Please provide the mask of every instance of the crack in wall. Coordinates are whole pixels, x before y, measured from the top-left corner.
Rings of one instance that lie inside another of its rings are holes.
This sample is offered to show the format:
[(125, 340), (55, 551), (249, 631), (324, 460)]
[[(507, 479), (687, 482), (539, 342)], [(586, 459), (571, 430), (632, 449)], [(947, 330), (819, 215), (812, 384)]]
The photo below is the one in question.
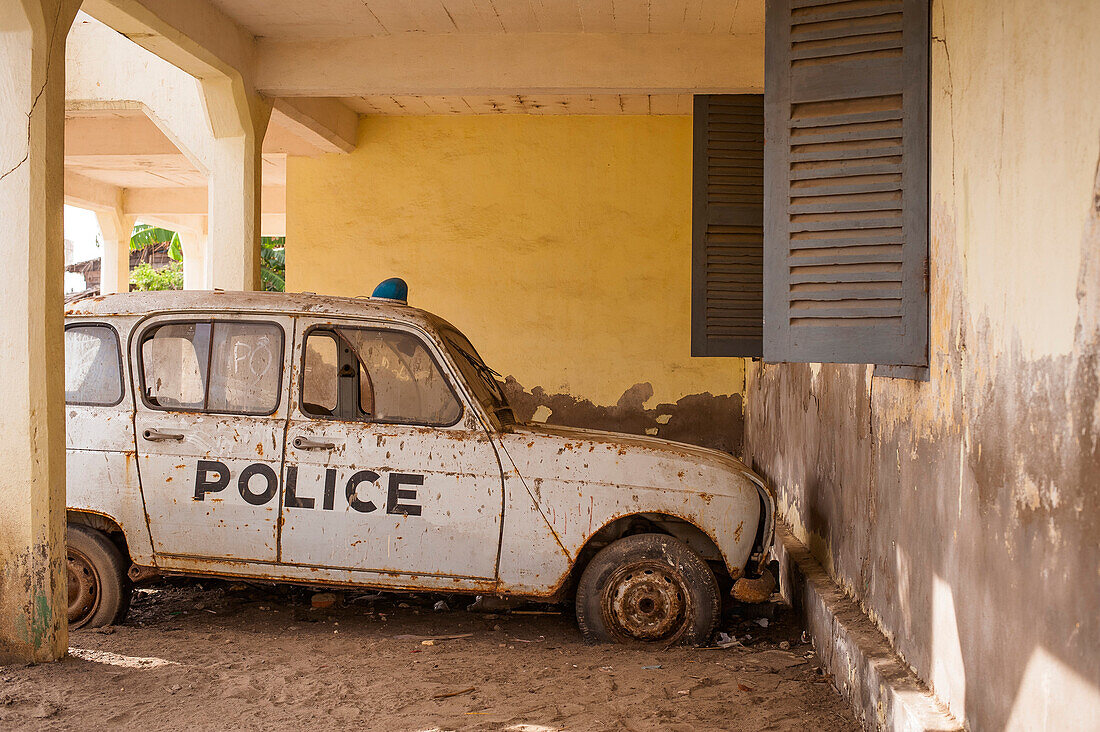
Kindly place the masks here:
[(33, 114), (49, 83), (50, 70), (54, 62), (54, 46), (62, 12), (62, 2), (59, 0), (47, 45), (47, 57), (44, 81), (34, 98), (27, 114), (27, 127), (26, 131), (27, 149), (22, 159), (9, 169), (0, 175), (0, 181), (12, 174), (21, 167), (29, 160), (31, 144), (31, 131)]

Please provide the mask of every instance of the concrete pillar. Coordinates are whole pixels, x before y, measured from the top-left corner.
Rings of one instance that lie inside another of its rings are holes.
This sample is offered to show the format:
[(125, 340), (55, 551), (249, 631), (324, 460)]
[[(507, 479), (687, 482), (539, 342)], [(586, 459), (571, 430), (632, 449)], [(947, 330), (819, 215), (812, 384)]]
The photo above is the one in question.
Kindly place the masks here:
[[(260, 286), (260, 239), (262, 144), (271, 111), (271, 104), (257, 95), (244, 92), (237, 84), (204, 84), (209, 115), (224, 117), (212, 121), (213, 129), (231, 128), (235, 134), (215, 138), (208, 185), (208, 208), (207, 287), (229, 290), (258, 290)], [(214, 105), (212, 99), (220, 99), (221, 103)]]
[(178, 233), (180, 237), (183, 250), (183, 273), (185, 290), (202, 290), (211, 289), (208, 278), (208, 239), (205, 232), (194, 232), (179, 230)]
[(74, 0), (6, 0), (0, 4), (0, 261), (3, 265), (0, 294), (4, 306), (0, 326), (0, 404), (5, 412), (0, 420), (0, 494), (0, 662), (37, 662), (60, 658), (67, 650), (65, 546), (65, 461), (63, 317), (63, 195), (65, 38), (80, 3)]
[(103, 251), (101, 257), (101, 275), (100, 294), (129, 293), (130, 238), (135, 222), (135, 217), (122, 214), (118, 212), (96, 212), (103, 238)]

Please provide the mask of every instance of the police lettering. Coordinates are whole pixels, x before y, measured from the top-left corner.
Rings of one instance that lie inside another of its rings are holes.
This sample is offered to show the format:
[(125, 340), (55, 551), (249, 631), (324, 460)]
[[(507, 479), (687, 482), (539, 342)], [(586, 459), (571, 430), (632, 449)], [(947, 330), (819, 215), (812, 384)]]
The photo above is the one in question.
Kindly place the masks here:
[[(270, 502), (278, 492), (279, 477), (267, 463), (252, 463), (243, 468), (237, 480), (238, 493), (248, 503), (257, 507)], [(391, 515), (422, 516), (422, 506), (415, 502), (418, 497), (417, 487), (424, 485), (424, 476), (419, 474), (390, 473), (387, 482), (385, 512)], [(223, 491), (231, 483), (231, 472), (224, 462), (211, 460), (201, 460), (197, 462), (194, 495), (194, 500), (203, 501), (206, 495)], [(357, 470), (343, 483), (346, 505), (359, 513), (371, 513), (380, 509), (374, 502), (360, 497), (359, 486), (369, 485), (380, 489), (381, 475), (371, 470)], [(316, 497), (298, 495), (298, 465), (287, 465), (283, 493), (283, 505), (288, 508), (310, 510), (315, 509)], [(338, 475), (335, 469), (328, 467), (325, 471), (321, 510), (330, 511), (334, 509)]]
[[(245, 501), (256, 506), (263, 505), (272, 499), (278, 490), (278, 477), (271, 467), (263, 463), (256, 463), (249, 465), (243, 469), (238, 481), (238, 487), (240, 494)], [(262, 477), (266, 484), (262, 491), (256, 493), (251, 489), (252, 479), (255, 475)]]
[[(204, 500), (205, 493), (219, 492), (228, 485), (230, 478), (230, 473), (228, 468), (223, 462), (217, 461), (199, 460), (197, 466), (194, 500)], [(216, 476), (216, 480), (210, 480), (209, 476), (212, 471)]]

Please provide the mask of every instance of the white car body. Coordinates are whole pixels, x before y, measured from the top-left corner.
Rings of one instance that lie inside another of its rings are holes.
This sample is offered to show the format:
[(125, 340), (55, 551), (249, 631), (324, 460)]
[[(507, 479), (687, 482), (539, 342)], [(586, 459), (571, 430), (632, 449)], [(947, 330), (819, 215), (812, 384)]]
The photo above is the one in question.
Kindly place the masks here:
[[(67, 477), (69, 518), (124, 534), (133, 577), (152, 572), (294, 582), (325, 586), (352, 586), (560, 598), (576, 564), (637, 521), (678, 537), (734, 580), (758, 573), (766, 560), (773, 536), (774, 498), (761, 479), (728, 454), (658, 439), (537, 424), (515, 424), (490, 410), (442, 333), (451, 326), (426, 312), (390, 300), (267, 293), (174, 292), (115, 295), (76, 302), (67, 311), (66, 328), (76, 328), (70, 348), (102, 348), (110, 328), (118, 335), (121, 394), (116, 404), (102, 388), (97, 402), (67, 405)], [(304, 406), (303, 343), (309, 333), (329, 338), (329, 330), (370, 338), (396, 330), (422, 342), (415, 373), (430, 373), (424, 354), (429, 352), (461, 407), (457, 422), (432, 426), (348, 420), (307, 413)], [(188, 332), (224, 321), (232, 328), (265, 330), (262, 338), (238, 341), (230, 354), (209, 352), (203, 410), (186, 410), (149, 402), (154, 387), (143, 385), (143, 347), (166, 324)], [(269, 398), (277, 406), (269, 413), (248, 415), (210, 406), (214, 369), (249, 369), (269, 380), (278, 366), (277, 395), (260, 396), (248, 382), (236, 390), (250, 398)], [(112, 369), (101, 353), (95, 369)]]

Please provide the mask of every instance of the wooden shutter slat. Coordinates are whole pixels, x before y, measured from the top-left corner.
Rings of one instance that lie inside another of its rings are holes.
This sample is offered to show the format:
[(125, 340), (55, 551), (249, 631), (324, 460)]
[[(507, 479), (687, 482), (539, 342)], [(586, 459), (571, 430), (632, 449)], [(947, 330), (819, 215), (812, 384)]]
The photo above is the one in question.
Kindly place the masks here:
[(903, 146), (897, 146), (851, 150), (800, 152), (790, 152), (790, 158), (791, 162), (829, 162), (849, 160), (879, 159), (897, 157), (903, 154)]
[(692, 328), (692, 356), (760, 356), (762, 352), (764, 258), (763, 254), (764, 140), (763, 96), (757, 95), (701, 95), (694, 98), (694, 120)]
[(857, 123), (867, 123), (902, 120), (902, 110), (898, 109), (889, 109), (866, 112), (839, 113), (825, 116), (819, 115), (815, 116), (797, 117), (790, 120), (790, 128), (814, 128), (829, 125), (841, 125)]
[(823, 46), (815, 44), (795, 44), (790, 55), (797, 60), (809, 60), (841, 56), (854, 56), (879, 51), (888, 51), (900, 48), (900, 33), (886, 32), (870, 36), (857, 36), (850, 41)]
[(901, 200), (870, 200), (857, 202), (841, 203), (833, 202), (827, 203), (793, 204), (788, 207), (788, 211), (792, 214), (802, 214), (836, 212), (858, 212), (892, 210), (900, 210)]
[[(808, 2), (804, 5), (795, 4), (792, 15), (800, 20), (811, 18), (815, 20), (830, 20), (854, 17), (867, 17), (877, 15), (897, 13), (902, 11), (902, 0), (891, 0), (873, 5), (863, 4), (851, 4), (849, 0), (837, 0), (837, 2)], [(806, 13), (799, 13), (799, 9), (806, 9)]]
[[(895, 139), (901, 131), (900, 125), (887, 127), (875, 127), (865, 126), (854, 129), (847, 129), (840, 131), (832, 131), (831, 127), (804, 128), (804, 134), (799, 134), (794, 138), (799, 145), (839, 142), (849, 142), (865, 140)], [(868, 126), (871, 123), (863, 123)]]
[(832, 184), (818, 179), (814, 181), (806, 181), (814, 185), (796, 187), (792, 186), (791, 193), (792, 198), (803, 198), (864, 193), (874, 193), (900, 191), (902, 188), (900, 179), (846, 184)]
[[(711, 223), (719, 225), (728, 225), (763, 226), (763, 210), (756, 205), (750, 204), (743, 206), (710, 206), (709, 214)], [(762, 192), (754, 198), (762, 199)]]
[(803, 29), (792, 32), (792, 41), (796, 43), (812, 41), (835, 40), (839, 41), (851, 39), (857, 40), (867, 36), (885, 34), (900, 30), (900, 24), (893, 18), (889, 16), (883, 16), (881, 20), (872, 23), (868, 23), (848, 34), (839, 33), (832, 28), (813, 29), (813, 24), (806, 24)]
[(842, 177), (851, 177), (865, 175), (902, 173), (902, 161), (868, 164), (860, 163), (855, 165), (839, 166), (834, 166), (826, 168), (809, 168), (790, 171), (788, 178), (792, 181)]

